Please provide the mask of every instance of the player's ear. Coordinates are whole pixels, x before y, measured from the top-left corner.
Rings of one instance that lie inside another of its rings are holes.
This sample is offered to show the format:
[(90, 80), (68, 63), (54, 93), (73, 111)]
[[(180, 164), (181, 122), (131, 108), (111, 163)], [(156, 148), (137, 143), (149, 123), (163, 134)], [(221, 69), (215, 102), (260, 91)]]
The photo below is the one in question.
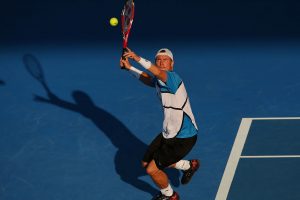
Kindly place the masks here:
[(170, 70), (173, 71), (174, 67), (173, 68), (174, 64), (174, 61), (172, 59)]

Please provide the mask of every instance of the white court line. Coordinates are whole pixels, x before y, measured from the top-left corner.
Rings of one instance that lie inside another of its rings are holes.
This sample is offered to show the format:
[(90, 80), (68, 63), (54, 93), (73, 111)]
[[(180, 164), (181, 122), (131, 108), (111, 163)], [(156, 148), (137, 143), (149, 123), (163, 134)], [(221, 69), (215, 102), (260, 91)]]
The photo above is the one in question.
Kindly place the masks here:
[(250, 118), (253, 120), (288, 120), (295, 119), (299, 120), (300, 118), (300, 117), (271, 117), (267, 118)]
[(243, 118), (240, 126), (233, 146), (226, 166), (220, 185), (216, 196), (215, 200), (226, 200), (228, 195), (231, 184), (238, 164), (244, 145), (252, 122), (252, 119), (248, 118)]
[(265, 155), (263, 156), (240, 156), (240, 158), (248, 159), (255, 158), (300, 158), (300, 155)]

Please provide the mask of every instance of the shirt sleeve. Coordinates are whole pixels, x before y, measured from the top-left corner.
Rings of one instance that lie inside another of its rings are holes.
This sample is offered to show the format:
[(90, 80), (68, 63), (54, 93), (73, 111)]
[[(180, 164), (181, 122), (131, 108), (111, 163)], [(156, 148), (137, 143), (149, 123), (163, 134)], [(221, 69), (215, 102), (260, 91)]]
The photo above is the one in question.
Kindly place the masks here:
[(182, 80), (177, 73), (176, 73), (172, 71), (167, 71), (167, 76), (166, 85), (169, 91), (174, 94), (177, 90), (182, 82)]

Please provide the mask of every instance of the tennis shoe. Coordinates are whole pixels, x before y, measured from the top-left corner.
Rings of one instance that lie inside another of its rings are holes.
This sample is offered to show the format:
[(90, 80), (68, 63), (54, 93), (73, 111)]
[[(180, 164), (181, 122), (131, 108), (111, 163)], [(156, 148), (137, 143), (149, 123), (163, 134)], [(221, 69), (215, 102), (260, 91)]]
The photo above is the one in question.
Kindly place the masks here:
[(151, 200), (179, 200), (180, 198), (177, 192), (174, 191), (172, 195), (173, 196), (166, 196), (161, 193), (161, 192)]
[(189, 183), (191, 179), (194, 174), (198, 169), (200, 167), (200, 163), (199, 160), (190, 160), (190, 168), (188, 170), (184, 170), (183, 173), (182, 179), (181, 180), (181, 184), (185, 184)]

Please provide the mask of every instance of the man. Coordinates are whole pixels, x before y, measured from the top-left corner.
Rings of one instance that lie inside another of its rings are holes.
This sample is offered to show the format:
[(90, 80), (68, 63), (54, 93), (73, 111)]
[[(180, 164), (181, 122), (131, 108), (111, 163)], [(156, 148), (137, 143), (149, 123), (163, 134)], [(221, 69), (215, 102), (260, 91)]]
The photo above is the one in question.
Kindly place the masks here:
[[(163, 131), (153, 140), (144, 156), (142, 163), (143, 167), (145, 167), (147, 172), (151, 177), (155, 184), (160, 188), (160, 193), (152, 199), (156, 200), (179, 200), (179, 196), (172, 188), (169, 183), (169, 181), (164, 169), (168, 167), (172, 167), (183, 171), (183, 175), (181, 181), (182, 184), (187, 184), (191, 179), (194, 173), (199, 167), (200, 164), (198, 160), (182, 160), (190, 151), (196, 142), (198, 129), (192, 112), (188, 96), (181, 78), (173, 71), (174, 61), (172, 52), (168, 49), (164, 48), (158, 51), (155, 57), (155, 65), (139, 56), (129, 49), (124, 55), (125, 59), (120, 58), (120, 66), (128, 71), (145, 84), (151, 87), (155, 87), (160, 98), (164, 111)], [(154, 77), (133, 67), (129, 62), (128, 58), (132, 59), (137, 62), (143, 67), (151, 73)]]

